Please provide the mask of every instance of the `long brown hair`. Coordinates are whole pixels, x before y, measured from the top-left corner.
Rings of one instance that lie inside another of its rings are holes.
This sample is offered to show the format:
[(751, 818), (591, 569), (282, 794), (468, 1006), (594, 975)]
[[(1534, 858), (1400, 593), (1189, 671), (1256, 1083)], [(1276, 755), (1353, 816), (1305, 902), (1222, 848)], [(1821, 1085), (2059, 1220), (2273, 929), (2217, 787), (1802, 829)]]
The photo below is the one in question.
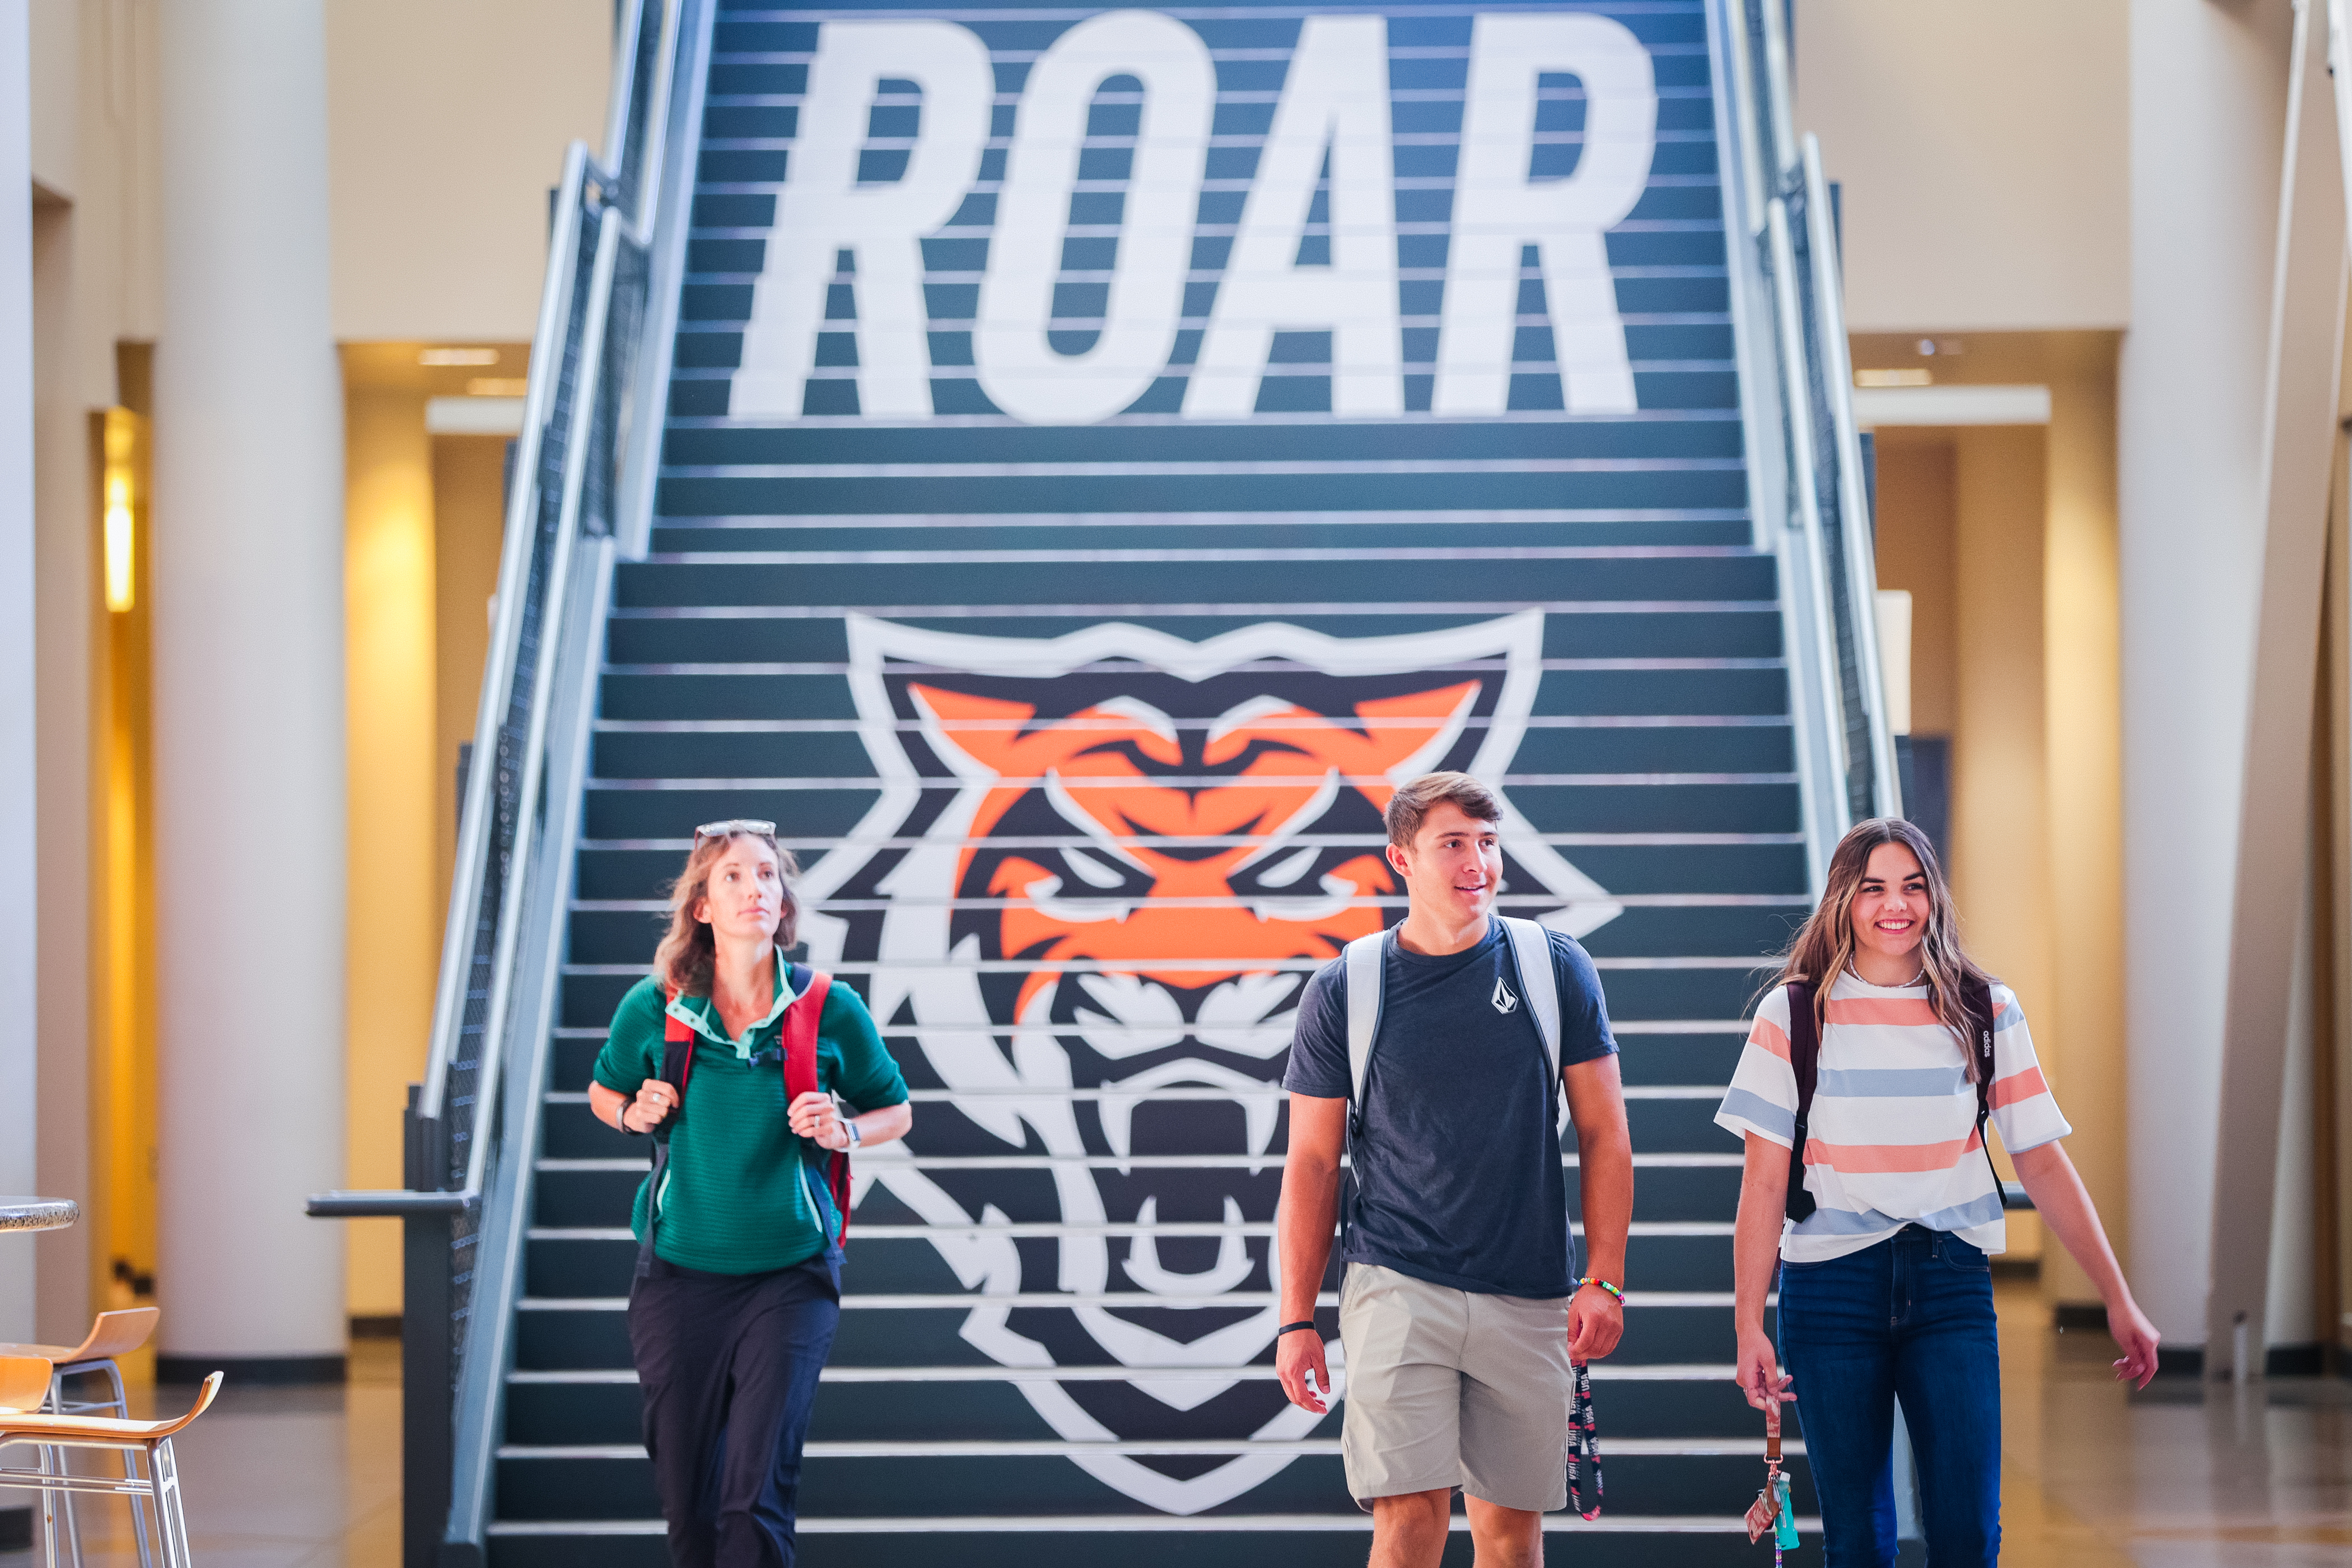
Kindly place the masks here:
[(670, 923), (655, 953), (654, 972), (670, 996), (710, 996), (715, 974), (715, 939), (709, 922), (695, 918), (695, 908), (706, 897), (712, 868), (738, 838), (751, 838), (763, 844), (775, 855), (782, 891), (780, 918), (774, 939), (779, 954), (795, 945), (800, 906), (792, 884), (799, 870), (795, 858), (771, 834), (738, 829), (698, 838), (684, 868), (669, 888)]
[(1833, 982), (1850, 965), (1855, 945), (1851, 909), (1873, 851), (1885, 845), (1899, 844), (1916, 856), (1927, 881), (1928, 905), (1925, 931), (1917, 950), (1935, 1013), (1962, 1044), (1969, 1082), (1978, 1080), (1977, 1055), (1970, 1046), (1974, 1031), (1963, 998), (1974, 984), (1990, 984), (1991, 977), (1969, 956), (1961, 943), (1948, 885), (1928, 838), (1915, 824), (1902, 818), (1880, 817), (1858, 823), (1841, 839), (1831, 858), (1822, 899), (1782, 955), (1780, 971), (1768, 990), (1798, 980), (1811, 983), (1818, 1028), (1825, 1021), (1827, 999)]

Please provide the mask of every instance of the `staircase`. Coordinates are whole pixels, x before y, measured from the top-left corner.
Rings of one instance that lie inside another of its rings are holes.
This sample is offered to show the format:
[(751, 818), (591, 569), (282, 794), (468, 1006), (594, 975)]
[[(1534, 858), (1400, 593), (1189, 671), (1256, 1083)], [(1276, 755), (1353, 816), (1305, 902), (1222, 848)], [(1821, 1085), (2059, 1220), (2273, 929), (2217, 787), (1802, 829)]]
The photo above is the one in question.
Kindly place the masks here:
[[(1286, 1114), (1279, 1085), (1297, 986), (1343, 942), (1402, 913), (1378, 855), (1383, 783), (1444, 765), (1477, 771), (1507, 798), (1506, 907), (1579, 934), (1598, 963), (1619, 1037), (1638, 1166), (1626, 1340), (1594, 1373), (1608, 1484), (1602, 1518), (1549, 1517), (1556, 1546), (1592, 1563), (1753, 1562), (1737, 1514), (1760, 1478), (1760, 1425), (1728, 1382), (1738, 1147), (1711, 1124), (1767, 955), (1802, 916), (1826, 841), (1890, 787), (1852, 710), (1870, 634), (1849, 613), (1869, 561), (1846, 495), (1842, 367), (1804, 347), (1837, 323), (1801, 172), (1734, 191), (1731, 242), (1720, 171), (1790, 167), (1752, 96), (1778, 90), (1776, 6), (1660, 3), (1570, 7), (1591, 65), (1533, 75), (1534, 137), (1496, 166), (1513, 180), (1599, 179), (1624, 127), (1629, 40), (1649, 72), (1654, 132), (1605, 242), (1606, 280), (1578, 279), (1573, 243), (1527, 244), (1504, 300), (1507, 372), (1440, 359), (1450, 221), (1460, 221), (1465, 79), (1515, 58), (1466, 5), (1404, 7), (1384, 17), (1397, 268), (1392, 329), (1271, 331), (1253, 402), (1202, 418), (1218, 365), (1216, 291), (1250, 265), (1253, 181), (1271, 179), (1306, 45), (1298, 9), (1169, 9), (1214, 68), (1202, 186), (1169, 350), (1111, 416), (1063, 423), (993, 411), (1028, 397), (984, 269), (1001, 213), (1021, 209), (1014, 118), (1051, 102), (1060, 14), (932, 7), (984, 46), (990, 76), (970, 189), (920, 243), (922, 338), (889, 337), (891, 252), (843, 249), (801, 347), (786, 291), (761, 280), (772, 245), (817, 245), (778, 216), (790, 159), (856, 158), (864, 190), (928, 177), (959, 101), (952, 37), (857, 94), (815, 79), (816, 12), (683, 6), (684, 126), (698, 137), (656, 484), (641, 539), (623, 507), (583, 636), (600, 648), (584, 787), (547, 841), (571, 866), (551, 1037), (513, 1045), (506, 1180), (483, 1229), (520, 1250), (518, 1289), (485, 1297), (460, 1377), (460, 1477), (499, 1568), (665, 1562), (625, 1329), (629, 1206), (646, 1149), (589, 1116), (584, 1086), (614, 1004), (646, 965), (693, 823), (772, 817), (803, 865), (805, 954), (867, 998), (915, 1095), (912, 1137), (861, 1157), (841, 1330), (817, 1405), (802, 1488), (802, 1550), (814, 1564), (1360, 1563), (1369, 1536), (1340, 1473), (1339, 1423), (1286, 1407), (1274, 1381), (1271, 1244)], [(1191, 46), (1132, 21), (1138, 69), (1079, 89), (1076, 183), (1047, 326), (1060, 354), (1083, 357), (1105, 324), (1122, 223), (1184, 207), (1159, 188), (1145, 92), (1180, 99)], [(1366, 198), (1335, 142), (1286, 264), (1346, 259)], [(1383, 342), (1400, 345), (1402, 408), (1364, 408)], [(910, 340), (928, 353), (928, 411), (890, 374)], [(1335, 71), (1365, 35), (1334, 27), (1316, 41)], [(494, 1468), (468, 1491), (465, 1432)], [(800, 117), (855, 101), (848, 131)]]

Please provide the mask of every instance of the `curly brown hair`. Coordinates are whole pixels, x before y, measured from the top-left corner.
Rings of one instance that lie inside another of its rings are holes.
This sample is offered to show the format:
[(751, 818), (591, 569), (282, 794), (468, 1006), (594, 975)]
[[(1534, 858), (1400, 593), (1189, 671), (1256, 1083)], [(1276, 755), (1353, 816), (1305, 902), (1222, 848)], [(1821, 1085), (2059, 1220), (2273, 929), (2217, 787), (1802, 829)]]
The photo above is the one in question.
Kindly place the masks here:
[(710, 995), (715, 970), (715, 942), (710, 923), (695, 917), (694, 910), (706, 896), (712, 868), (738, 839), (752, 839), (765, 846), (776, 858), (782, 892), (781, 914), (774, 940), (780, 952), (795, 945), (800, 906), (792, 883), (800, 871), (795, 858), (772, 834), (738, 829), (698, 838), (682, 871), (669, 887), (670, 923), (656, 952), (653, 971), (670, 997)]

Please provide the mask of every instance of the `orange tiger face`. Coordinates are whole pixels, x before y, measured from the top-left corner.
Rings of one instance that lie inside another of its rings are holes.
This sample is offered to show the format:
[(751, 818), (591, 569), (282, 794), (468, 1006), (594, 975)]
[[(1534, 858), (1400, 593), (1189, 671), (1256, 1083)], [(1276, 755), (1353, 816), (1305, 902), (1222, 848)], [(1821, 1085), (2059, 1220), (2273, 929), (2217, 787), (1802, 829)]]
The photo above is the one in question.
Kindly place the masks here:
[[(1097, 625), (1054, 639), (979, 637), (850, 617), (850, 682), (861, 738), (881, 781), (879, 804), (802, 882), (813, 958), (860, 985), (915, 1087), (942, 1086), (947, 1102), (920, 1105), (905, 1156), (866, 1160), (861, 1181), (941, 1230), (934, 1247), (975, 1296), (962, 1338), (1009, 1364), (1129, 1364), (1132, 1381), (1023, 1382), (1022, 1394), (1065, 1436), (1299, 1437), (1314, 1424), (1264, 1379), (1155, 1378), (1145, 1368), (1234, 1369), (1265, 1357), (1276, 1328), (1270, 1235), (1280, 1180), (1281, 1074), (1303, 985), (1348, 942), (1402, 916), (1402, 889), (1385, 860), (1382, 814), (1397, 784), (1434, 768), (1464, 768), (1500, 781), (1527, 721), (1542, 643), (1540, 616), (1405, 636), (1351, 639), (1271, 623), (1194, 642), (1136, 626)], [(1187, 1513), (1244, 1493), (1287, 1461), (1256, 1455), (1207, 1465), (1189, 1458), (1096, 1456), (1088, 1472), (1150, 1506)], [(1507, 885), (1564, 906), (1606, 895), (1507, 822)]]
[[(1064, 717), (1041, 719), (1035, 704), (916, 681), (909, 690), (932, 733), (999, 778), (978, 809), (955, 880), (962, 897), (1001, 900), (994, 945), (1002, 954), (1036, 962), (1014, 1005), (1017, 1018), (1073, 963), (1196, 994), (1239, 982), (1257, 962), (1328, 961), (1349, 940), (1384, 925), (1375, 900), (1399, 891), (1393, 873), (1376, 846), (1331, 847), (1309, 830), (1335, 816), (1378, 818), (1393, 789), (1389, 771), (1458, 725), (1480, 688), (1464, 680), (1355, 702), (1353, 712), (1337, 716), (1264, 695), (1190, 724), (1131, 695), (1090, 704)], [(1060, 821), (1084, 837), (1067, 847), (992, 849), (984, 844), (1041, 794)]]

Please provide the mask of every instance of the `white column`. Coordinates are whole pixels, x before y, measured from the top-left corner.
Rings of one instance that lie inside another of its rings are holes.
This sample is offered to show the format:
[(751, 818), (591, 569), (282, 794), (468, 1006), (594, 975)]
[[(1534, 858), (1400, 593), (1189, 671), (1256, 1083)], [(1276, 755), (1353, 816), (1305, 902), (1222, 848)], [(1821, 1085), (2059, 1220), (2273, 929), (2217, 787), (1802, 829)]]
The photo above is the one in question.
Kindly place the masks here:
[(304, 1217), (303, 1198), (343, 1180), (344, 733), (342, 702), (342, 395), (331, 333), (324, 23), (321, 0), (177, 0), (158, 8), (164, 312), (155, 365), (154, 662), (160, 1055), (159, 1294), (163, 1355), (220, 1363), (341, 1356), (345, 1342), (341, 1227)]
[(2231, 5), (2135, 0), (2131, 14), (2131, 313), (2119, 368), (2119, 542), (2123, 658), (2125, 868), (2131, 1265), (2134, 1291), (2168, 1344), (2195, 1347), (2204, 1341), (2221, 1050), (2241, 797), (2263, 543), (2262, 493), (2263, 399), (2292, 15), (2286, 0)]
[[(0, 1139), (0, 1194), (34, 1194), (38, 1113), (36, 1060), (35, 716), (32, 254), (28, 18), (26, 0), (0, 0), (0, 994), (10, 999), (0, 1023), (0, 1104), (8, 1107), (9, 1135)], [(0, 1341), (34, 1338), (35, 1278), (33, 1237), (0, 1237)]]
[(2284, 148), (2274, 277), (2266, 338), (2265, 417), (2260, 514), (2263, 561), (2246, 726), (2226, 1015), (2221, 1068), (2205, 1361), (2208, 1374), (2262, 1374), (2272, 1239), (2283, 1145), (2281, 1121), (2297, 984), (2295, 955), (2307, 912), (2314, 720), (2346, 302), (2346, 210), (2326, 56), (2327, 20), (2321, 5), (2303, 7)]

